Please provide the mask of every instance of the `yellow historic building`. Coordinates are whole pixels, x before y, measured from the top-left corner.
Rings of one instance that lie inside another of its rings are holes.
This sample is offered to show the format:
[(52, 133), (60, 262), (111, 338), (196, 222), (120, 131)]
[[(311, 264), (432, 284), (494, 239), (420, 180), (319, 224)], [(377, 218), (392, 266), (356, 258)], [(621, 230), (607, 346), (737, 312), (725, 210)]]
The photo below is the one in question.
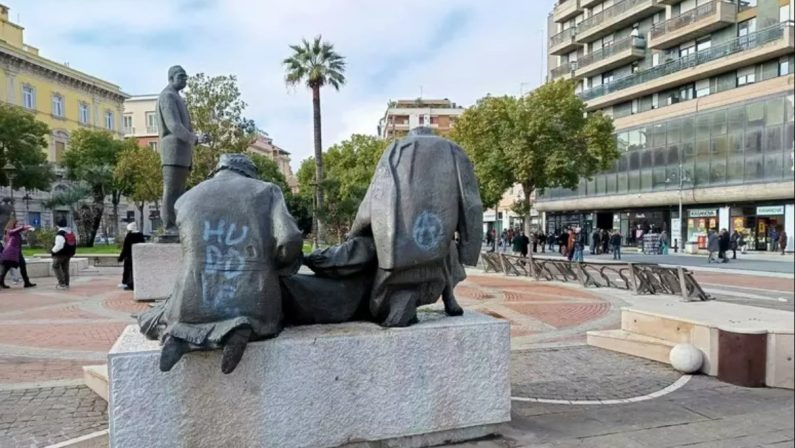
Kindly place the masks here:
[[(9, 21), (9, 7), (0, 4), (0, 102), (15, 105), (35, 114), (36, 119), (46, 123), (51, 129), (46, 150), (49, 162), (58, 163), (68, 147), (70, 137), (75, 130), (82, 128), (106, 129), (123, 138), (124, 134), (122, 119), (124, 100), (129, 97), (116, 85), (71, 68), (66, 64), (57, 63), (40, 56), (37, 48), (25, 43), (23, 36), (23, 27)], [(3, 202), (14, 202), (16, 215), (35, 227), (51, 227), (61, 216), (71, 222), (72, 218), (64, 207), (49, 209), (44, 205), (53, 193), (65, 187), (66, 181), (58, 179), (50, 192), (32, 191), (12, 191), (7, 187), (2, 188)], [(121, 217), (129, 221), (131, 212), (124, 203), (120, 208)]]
[(124, 100), (130, 96), (123, 93), (118, 86), (40, 56), (37, 48), (25, 43), (23, 37), (23, 27), (9, 21), (9, 8), (0, 3), (0, 101), (19, 106), (35, 114), (37, 119), (48, 124), (51, 131), (49, 138), (48, 159), (53, 162), (58, 162), (66, 149), (72, 132), (82, 127), (107, 129), (123, 137), (122, 121)]

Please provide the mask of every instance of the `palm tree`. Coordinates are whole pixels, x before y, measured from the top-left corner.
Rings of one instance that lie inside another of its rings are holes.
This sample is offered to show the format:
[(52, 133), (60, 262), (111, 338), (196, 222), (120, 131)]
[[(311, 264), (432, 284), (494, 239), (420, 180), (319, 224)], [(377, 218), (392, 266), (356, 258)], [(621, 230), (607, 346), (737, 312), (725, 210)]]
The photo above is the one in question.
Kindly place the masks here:
[(324, 177), (321, 131), (320, 88), (326, 85), (330, 85), (338, 91), (345, 82), (345, 58), (334, 51), (333, 44), (322, 41), (321, 36), (316, 36), (312, 42), (302, 39), (301, 45), (289, 45), (294, 53), (283, 61), (286, 71), (285, 81), (290, 87), (303, 82), (312, 90), (314, 132), (314, 148), (316, 169), (315, 184), (315, 209), (313, 215), (313, 225), (314, 243), (317, 248), (322, 230), (322, 224), (318, 212), (323, 209), (323, 197), (322, 184)]

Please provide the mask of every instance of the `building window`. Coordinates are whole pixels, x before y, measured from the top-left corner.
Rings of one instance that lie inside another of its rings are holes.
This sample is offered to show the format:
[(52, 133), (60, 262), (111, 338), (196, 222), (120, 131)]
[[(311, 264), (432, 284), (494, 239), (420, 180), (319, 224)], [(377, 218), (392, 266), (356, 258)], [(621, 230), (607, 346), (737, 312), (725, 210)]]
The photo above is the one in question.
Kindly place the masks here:
[(55, 161), (57, 164), (61, 164), (63, 162), (64, 154), (66, 150), (66, 143), (61, 141), (56, 141), (55, 144)]
[(30, 109), (35, 109), (35, 88), (28, 85), (23, 85), (23, 107)]
[(132, 115), (126, 114), (123, 117), (123, 122), (124, 132), (127, 133), (131, 133), (133, 132), (133, 128), (132, 123), (133, 123), (133, 119)]
[(158, 142), (156, 141), (151, 141), (153, 142), (149, 142), (149, 146), (153, 151), (157, 151), (158, 149)]
[(114, 128), (114, 115), (112, 111), (106, 111), (105, 116), (105, 128), (111, 130), (115, 129)]
[(698, 52), (706, 50), (710, 48), (711, 48), (711, 36), (706, 36), (701, 38), (696, 41), (696, 51)]
[(602, 74), (602, 84), (608, 84), (613, 82), (614, 80), (614, 74), (611, 70)]
[(679, 58), (683, 58), (690, 55), (695, 53), (696, 51), (696, 45), (694, 41), (689, 42), (681, 45), (679, 49)]
[(146, 112), (145, 117), (147, 129), (147, 133), (157, 133), (158, 131), (157, 116), (155, 112)]
[(788, 75), (792, 73), (791, 69), (790, 58), (785, 56), (780, 59), (779, 64), (779, 76), (783, 76)]
[(696, 90), (696, 98), (710, 95), (710, 79), (704, 79), (696, 82), (695, 88)]
[(756, 67), (752, 66), (741, 69), (737, 71), (737, 87), (744, 86), (744, 85), (753, 84), (755, 81), (755, 68)]
[(64, 97), (59, 94), (55, 94), (52, 98), (52, 115), (59, 117), (64, 117)]
[(88, 124), (89, 122), (90, 117), (89, 112), (89, 108), (88, 104), (81, 102), (79, 105), (79, 122), (83, 124)]

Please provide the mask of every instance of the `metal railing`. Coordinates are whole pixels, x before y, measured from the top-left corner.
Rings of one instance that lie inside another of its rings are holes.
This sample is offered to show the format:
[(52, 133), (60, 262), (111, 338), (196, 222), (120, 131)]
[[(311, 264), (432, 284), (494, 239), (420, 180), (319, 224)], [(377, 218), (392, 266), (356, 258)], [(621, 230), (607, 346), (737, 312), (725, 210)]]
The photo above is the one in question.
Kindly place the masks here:
[(634, 48), (641, 49), (645, 49), (646, 45), (645, 38), (638, 36), (629, 36), (629, 37), (618, 40), (603, 48), (594, 52), (581, 56), (578, 60), (578, 69), (582, 69), (582, 68), (620, 53)]
[(159, 133), (159, 128), (156, 124), (155, 126), (146, 126), (146, 132), (149, 134)]
[(714, 16), (718, 9), (719, 3), (724, 3), (727, 7), (734, 6), (734, 4), (721, 0), (717, 0), (700, 6), (685, 12), (664, 22), (654, 25), (651, 30), (650, 37), (652, 39), (658, 38), (664, 35), (681, 29), (699, 21), (705, 18)]
[(713, 299), (701, 287), (691, 272), (682, 267), (667, 267), (652, 263), (594, 262), (574, 262), (561, 258), (536, 257), (532, 253), (527, 257), (519, 257), (496, 252), (482, 252), (480, 258), (485, 273), (491, 271), (508, 275), (533, 277), (537, 280), (572, 282), (580, 283), (583, 287), (610, 288), (629, 290), (636, 294), (665, 294), (682, 296), (686, 300), (707, 301)]
[(611, 19), (641, 4), (647, 3), (651, 0), (623, 0), (604, 10), (584, 20), (578, 24), (578, 33), (582, 34), (582, 33)]
[(571, 27), (562, 31), (550, 37), (549, 42), (549, 46), (552, 47), (559, 45), (563, 43), (571, 40), (576, 34), (576, 27)]
[(786, 31), (793, 27), (793, 21), (781, 23), (769, 28), (744, 36), (736, 38), (719, 45), (682, 57), (678, 58), (652, 68), (635, 73), (606, 84), (584, 91), (578, 94), (582, 100), (587, 101), (621, 90), (639, 85), (682, 70), (724, 58), (730, 55), (757, 48), (769, 43), (783, 39)]
[(553, 79), (555, 79), (570, 73), (573, 69), (572, 63), (566, 62), (556, 67), (551, 70), (551, 75)]

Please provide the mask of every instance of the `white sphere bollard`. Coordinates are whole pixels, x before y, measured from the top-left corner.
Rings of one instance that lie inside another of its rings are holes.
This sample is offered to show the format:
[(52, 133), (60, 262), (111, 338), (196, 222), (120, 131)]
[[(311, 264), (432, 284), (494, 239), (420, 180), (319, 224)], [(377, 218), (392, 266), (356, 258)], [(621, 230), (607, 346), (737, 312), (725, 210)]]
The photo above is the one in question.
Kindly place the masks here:
[(672, 348), (669, 357), (672, 367), (678, 371), (688, 374), (696, 372), (700, 370), (704, 361), (704, 357), (702, 352), (698, 348), (691, 344), (687, 343), (680, 343)]

